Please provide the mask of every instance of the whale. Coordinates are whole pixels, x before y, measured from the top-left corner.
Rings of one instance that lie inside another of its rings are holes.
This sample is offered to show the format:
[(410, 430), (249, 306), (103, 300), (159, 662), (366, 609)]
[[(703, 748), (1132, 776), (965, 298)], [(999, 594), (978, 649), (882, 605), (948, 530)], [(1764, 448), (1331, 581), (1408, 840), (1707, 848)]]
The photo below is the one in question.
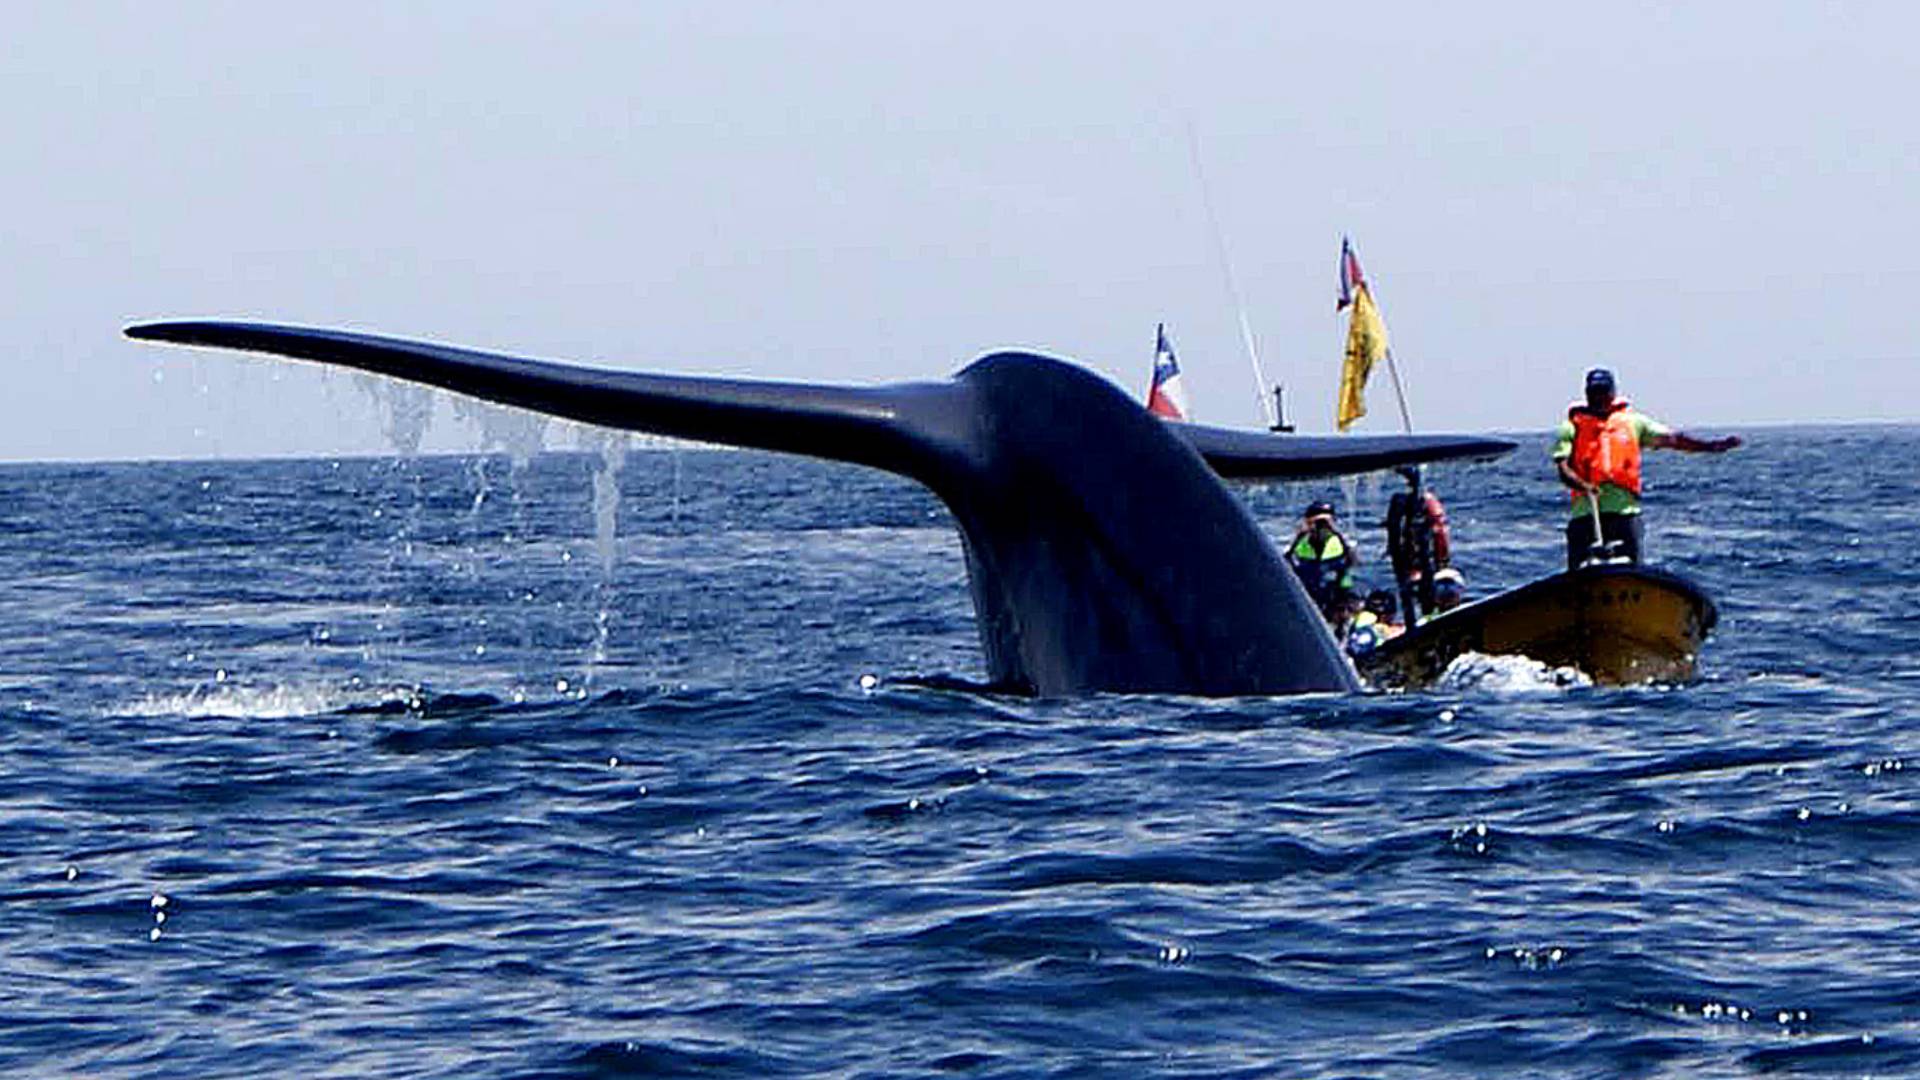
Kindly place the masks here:
[(1161, 420), (1105, 378), (1068, 360), (1039, 352), (1008, 350), (983, 355), (944, 380), (853, 386), (654, 373), (595, 367), (343, 330), (248, 322), (199, 320), (137, 324), (123, 332), (143, 341), (264, 353), (362, 370), (592, 425), (838, 461), (884, 470), (924, 484), (948, 509), (959, 531), (991, 691), (1043, 697), (1144, 693), (1228, 697), (1359, 691), (1359, 679), (1308, 594), (1228, 480), (1302, 480), (1367, 472), (1411, 463), (1493, 459), (1516, 448), (1510, 440), (1477, 435), (1294, 436)]

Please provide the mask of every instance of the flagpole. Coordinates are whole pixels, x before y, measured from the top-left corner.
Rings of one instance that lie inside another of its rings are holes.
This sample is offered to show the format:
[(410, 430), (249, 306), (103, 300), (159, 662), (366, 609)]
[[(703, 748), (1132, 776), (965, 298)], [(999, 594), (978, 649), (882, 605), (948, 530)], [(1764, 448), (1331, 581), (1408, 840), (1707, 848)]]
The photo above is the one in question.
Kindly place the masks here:
[[(1390, 346), (1386, 349), (1386, 359), (1389, 372), (1396, 392), (1396, 396), (1403, 423), (1403, 429), (1408, 435), (1413, 432), (1408, 401), (1392, 350)], [(1373, 298), (1377, 307), (1379, 303), (1377, 295)]]
[(1410, 435), (1413, 431), (1407, 399), (1392, 351), (1390, 347), (1386, 351), (1387, 364), (1394, 386), (1403, 423), (1403, 430)]
[(1203, 169), (1196, 129), (1189, 119), (1187, 130), (1190, 152), (1220, 266), (1230, 300), (1235, 306), (1243, 340), (1256, 380), (1256, 395), (1270, 428), (1277, 429), (1280, 423), (1274, 404), (1267, 399), (1267, 383), (1262, 370), (1248, 316), (1235, 281), (1222, 229), (1219, 224)]

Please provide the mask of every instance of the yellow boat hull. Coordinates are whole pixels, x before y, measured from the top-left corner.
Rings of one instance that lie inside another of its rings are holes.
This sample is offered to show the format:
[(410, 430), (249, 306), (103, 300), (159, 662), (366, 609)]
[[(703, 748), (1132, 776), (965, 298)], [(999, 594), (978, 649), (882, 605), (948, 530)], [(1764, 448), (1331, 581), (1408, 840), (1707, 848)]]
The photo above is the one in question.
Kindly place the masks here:
[(1693, 583), (1674, 573), (1630, 565), (1587, 567), (1549, 577), (1450, 611), (1393, 639), (1359, 662), (1361, 673), (1377, 687), (1417, 689), (1435, 682), (1454, 658), (1469, 652), (1497, 655), (1522, 655), (1550, 665), (1575, 667), (1602, 686), (1687, 681), (1696, 675), (1699, 649), (1718, 619), (1713, 601)]

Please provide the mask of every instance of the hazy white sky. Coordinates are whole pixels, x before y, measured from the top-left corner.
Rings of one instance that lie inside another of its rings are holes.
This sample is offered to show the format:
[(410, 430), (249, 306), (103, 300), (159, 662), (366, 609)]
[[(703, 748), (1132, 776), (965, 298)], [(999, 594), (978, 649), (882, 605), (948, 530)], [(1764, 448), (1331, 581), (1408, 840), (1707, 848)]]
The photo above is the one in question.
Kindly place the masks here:
[[(1890, 3), (1547, 4), (532, 4), (466, 3), (53, 3), (11, 6), (0, 54), (0, 359), (8, 378), (0, 459), (73, 459), (363, 452), (385, 448), (377, 411), (346, 378), (306, 365), (136, 345), (117, 336), (128, 321), (212, 315), (341, 326), (618, 367), (850, 382), (939, 377), (995, 345), (1029, 345), (1075, 357), (1139, 392), (1148, 372), (1155, 322), (1168, 322), (1201, 420), (1255, 425), (1260, 414), (1185, 142), (1191, 120), (1269, 376), (1284, 381), (1303, 429), (1329, 428), (1342, 326), (1333, 313), (1338, 240), (1349, 232), (1375, 284), (1423, 429), (1545, 428), (1596, 362), (1618, 368), (1625, 391), (1658, 416), (1693, 428), (1787, 419), (1920, 418), (1920, 322), (1906, 296), (1920, 285), (1920, 8)], [(443, 405), (428, 447), (464, 447), (474, 440)], [(1376, 384), (1368, 430), (1394, 426), (1387, 386)]]

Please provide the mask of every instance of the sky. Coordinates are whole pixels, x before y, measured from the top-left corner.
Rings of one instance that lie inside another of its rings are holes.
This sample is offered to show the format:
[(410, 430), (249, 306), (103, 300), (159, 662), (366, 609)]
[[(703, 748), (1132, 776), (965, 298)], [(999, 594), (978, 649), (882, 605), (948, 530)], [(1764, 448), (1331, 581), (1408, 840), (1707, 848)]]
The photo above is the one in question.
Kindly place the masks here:
[[(1614, 367), (1625, 394), (1658, 418), (1704, 433), (1776, 422), (1920, 418), (1920, 321), (1905, 296), (1920, 285), (1920, 8), (1895, 3), (1495, 4), (961, 4), (88, 3), (16, 5), (0, 53), (0, 371), (0, 461), (380, 454), (392, 446), (380, 404), (351, 376), (297, 362), (137, 344), (119, 336), (129, 322), (218, 316), (351, 328), (616, 368), (851, 383), (940, 378), (996, 347), (1025, 346), (1071, 357), (1142, 394), (1159, 321), (1168, 324), (1198, 420), (1259, 426), (1262, 407), (1205, 206), (1209, 195), (1268, 381), (1281, 381), (1302, 430), (1329, 430), (1344, 326), (1334, 312), (1340, 237), (1351, 236), (1379, 299), (1421, 430), (1539, 430), (1556, 422), (1589, 365)], [(440, 400), (425, 448), (471, 449), (476, 428)], [(1364, 432), (1398, 427), (1389, 385), (1376, 380)]]

